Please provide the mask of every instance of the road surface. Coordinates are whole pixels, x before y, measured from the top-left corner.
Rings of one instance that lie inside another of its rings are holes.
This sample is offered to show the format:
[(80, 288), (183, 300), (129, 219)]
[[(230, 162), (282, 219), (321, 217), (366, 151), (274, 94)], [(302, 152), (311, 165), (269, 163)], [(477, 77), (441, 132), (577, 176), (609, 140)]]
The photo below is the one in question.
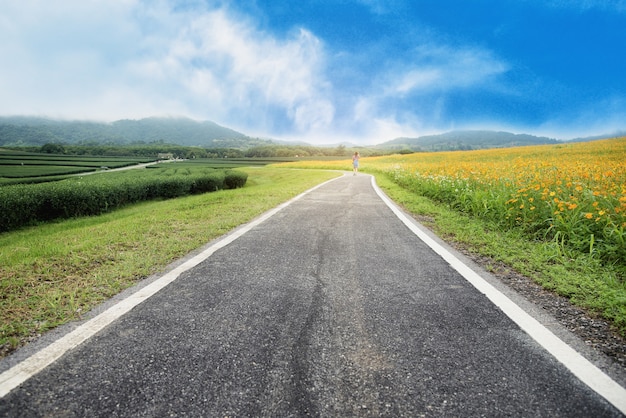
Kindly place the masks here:
[[(376, 416), (395, 417), (444, 416), (541, 416), (596, 417), (623, 416), (625, 390), (593, 366), (573, 355), (557, 339), (504, 297), (480, 281), (480, 277), (439, 250), (432, 250), (377, 194), (369, 175), (344, 176), (321, 186), (177, 264), (164, 278), (157, 278), (68, 334), (66, 348), (49, 348), (57, 354), (46, 354), (45, 349), (20, 363), (14, 358), (5, 360), (0, 377), (0, 416), (162, 417), (167, 416), (228, 417)], [(96, 321), (116, 309), (122, 315)], [(545, 330), (548, 344), (540, 345)]]

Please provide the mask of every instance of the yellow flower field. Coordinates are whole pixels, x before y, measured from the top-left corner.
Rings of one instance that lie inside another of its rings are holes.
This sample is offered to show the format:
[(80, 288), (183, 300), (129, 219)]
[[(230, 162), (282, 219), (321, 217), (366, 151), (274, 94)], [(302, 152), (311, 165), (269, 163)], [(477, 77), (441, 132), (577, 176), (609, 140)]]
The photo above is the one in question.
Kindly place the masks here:
[[(534, 239), (557, 241), (564, 252), (572, 251), (589, 253), (605, 261), (626, 265), (626, 137), (614, 139), (579, 143), (470, 151), (428, 153), (362, 158), (362, 169), (386, 172), (399, 184), (417, 193), (448, 204), (457, 210), (514, 228), (522, 228)], [(349, 161), (323, 162), (325, 168), (349, 169)], [(316, 163), (299, 163), (299, 167)]]

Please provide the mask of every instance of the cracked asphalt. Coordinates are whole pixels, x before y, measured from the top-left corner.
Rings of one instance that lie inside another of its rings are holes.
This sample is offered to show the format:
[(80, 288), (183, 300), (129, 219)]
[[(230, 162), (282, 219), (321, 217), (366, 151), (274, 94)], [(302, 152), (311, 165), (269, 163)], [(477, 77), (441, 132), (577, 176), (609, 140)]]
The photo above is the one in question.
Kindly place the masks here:
[(297, 200), (182, 275), (178, 279), (0, 399), (0, 416), (162, 417), (167, 416), (230, 417), (295, 417), (544, 416), (590, 417), (621, 416), (620, 412), (570, 373), (407, 228), (375, 194), (368, 175), (348, 175), (328, 183)]

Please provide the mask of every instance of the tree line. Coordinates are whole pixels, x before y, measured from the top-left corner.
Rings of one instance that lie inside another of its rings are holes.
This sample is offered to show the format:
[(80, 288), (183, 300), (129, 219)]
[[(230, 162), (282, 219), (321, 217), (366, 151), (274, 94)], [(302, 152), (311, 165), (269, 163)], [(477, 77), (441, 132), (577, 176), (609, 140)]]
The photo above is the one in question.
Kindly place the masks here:
[(160, 154), (170, 154), (175, 158), (185, 159), (208, 158), (266, 158), (271, 157), (292, 158), (315, 157), (348, 157), (357, 151), (364, 156), (383, 155), (380, 150), (365, 148), (352, 148), (341, 145), (334, 147), (319, 147), (300, 145), (268, 145), (253, 147), (246, 150), (234, 148), (208, 148), (170, 144), (159, 142), (150, 144), (120, 145), (72, 145), (57, 143), (49, 143), (39, 146), (5, 147), (6, 148), (30, 152), (53, 154), (107, 156), (129, 156), (151, 158), (156, 158)]

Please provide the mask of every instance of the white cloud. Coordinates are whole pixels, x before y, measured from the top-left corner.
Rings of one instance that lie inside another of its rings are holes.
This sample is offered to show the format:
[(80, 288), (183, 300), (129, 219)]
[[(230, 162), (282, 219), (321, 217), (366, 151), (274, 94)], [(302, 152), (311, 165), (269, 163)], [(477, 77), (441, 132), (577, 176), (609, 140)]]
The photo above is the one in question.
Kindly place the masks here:
[(4, 56), (0, 71), (0, 87), (4, 94), (0, 101), (0, 114), (40, 114), (74, 118), (111, 119), (180, 113), (203, 119), (210, 119), (244, 129), (264, 128), (261, 121), (275, 126), (274, 118), (264, 112), (283, 112), (282, 121), (290, 119), (297, 130), (324, 127), (332, 122), (334, 113), (329, 84), (324, 78), (325, 53), (322, 43), (308, 30), (296, 29), (281, 40), (259, 29), (251, 19), (224, 8), (174, 9), (173, 3), (166, 1), (146, 2), (138, 0), (94, 1), (62, 0), (52, 2), (33, 0), (9, 0), (3, 7), (3, 16), (0, 20), (0, 56)]
[(381, 99), (373, 96), (361, 96), (355, 101), (351, 118), (351, 128), (354, 135), (362, 142), (371, 144), (380, 143), (390, 139), (402, 136), (418, 136), (425, 128), (423, 121), (413, 114), (413, 109), (408, 109), (401, 111), (394, 109), (385, 109)]
[(403, 95), (415, 92), (419, 93), (427, 91), (460, 89), (481, 86), (493, 81), (495, 77), (508, 71), (509, 67), (506, 63), (493, 57), (489, 51), (469, 48), (461, 49), (453, 49), (446, 46), (436, 45), (424, 45), (416, 48), (412, 62), (404, 64), (385, 76), (388, 80), (386, 90), (387, 94), (392, 95), (396, 94)]
[[(3, 4), (3, 19), (0, 23), (0, 55), (3, 61), (0, 67), (0, 89), (4, 92), (0, 101), (0, 114), (43, 114), (54, 116), (98, 118), (96, 109), (101, 103), (101, 98), (110, 92), (124, 75), (120, 73), (120, 65), (134, 53), (138, 32), (129, 20), (129, 8), (132, 2), (126, 1), (113, 2), (103, 1), (82, 2), (63, 0), (52, 2), (32, 0), (8, 1)], [(106, 118), (108, 109), (104, 109), (100, 117)]]
[(326, 129), (331, 126), (334, 116), (334, 105), (328, 100), (321, 99), (307, 101), (298, 105), (293, 113), (296, 126), (300, 132), (305, 132), (311, 130)]
[(526, 132), (536, 131), (560, 139), (569, 139), (597, 135), (612, 134), (619, 131), (624, 132), (624, 122), (626, 119), (626, 99), (618, 96), (598, 100), (583, 108), (571, 110), (565, 114), (560, 114), (551, 118), (538, 126), (525, 128)]
[(290, 39), (278, 40), (255, 29), (249, 24), (234, 21), (224, 10), (218, 10), (193, 19), (169, 45), (168, 57), (164, 59), (161, 68), (168, 68), (170, 77), (180, 78), (187, 92), (197, 100), (204, 99), (211, 103), (217, 94), (217, 101), (213, 104), (227, 111), (238, 111), (243, 107), (252, 112), (256, 112), (255, 106), (262, 110), (266, 105), (283, 107), (288, 115), (300, 114), (299, 121), (304, 117), (297, 108), (322, 100), (327, 88), (323, 76), (323, 54), (321, 43), (310, 32), (303, 30), (294, 33)]
[[(447, 94), (456, 90), (479, 88), (484, 89), (501, 89), (498, 77), (509, 70), (509, 66), (504, 62), (496, 58), (488, 51), (475, 48), (466, 48), (454, 49), (444, 45), (431, 43), (419, 46), (403, 62), (400, 58), (385, 72), (373, 80), (366, 92), (353, 101), (351, 119), (353, 130), (368, 138), (368, 142), (375, 143), (401, 136), (417, 136), (437, 132), (443, 123), (447, 129), (450, 122), (442, 121), (442, 116), (445, 112)], [(419, 96), (428, 97), (426, 101), (412, 99)]]
[[(458, 93), (490, 93), (503, 97), (526, 93), (522, 85), (510, 83), (510, 64), (488, 49), (471, 45), (451, 46), (435, 33), (417, 28), (401, 40), (417, 45), (411, 50), (401, 49), (393, 57), (385, 48), (390, 39), (366, 40), (359, 51), (335, 50), (307, 28), (297, 27), (276, 33), (269, 32), (256, 18), (228, 6), (209, 6), (211, 1), (186, 1), (184, 7), (174, 0), (3, 0), (0, 30), (0, 114), (40, 114), (59, 117), (113, 120), (161, 115), (184, 115), (199, 119), (209, 119), (249, 134), (326, 142), (338, 137), (373, 143), (397, 137), (430, 133), (438, 126), (450, 127), (451, 95)], [(626, 11), (626, 0), (602, 1), (547, 0), (547, 7), (561, 7)], [(392, 13), (390, 5), (404, 5), (403, 0), (353, 0), (376, 14)], [(583, 124), (595, 118), (610, 126), (619, 124), (619, 118), (605, 119), (600, 113), (584, 115), (575, 118)], [(622, 116), (623, 102), (602, 105), (606, 113)], [(555, 120), (544, 125), (546, 129), (569, 121)], [(232, 4), (216, 0), (215, 4)]]
[(418, 69), (412, 69), (398, 76), (398, 80), (390, 89), (392, 93), (396, 92), (400, 94), (404, 94), (418, 90), (427, 90), (441, 84), (443, 72), (437, 68), (422, 68)]

